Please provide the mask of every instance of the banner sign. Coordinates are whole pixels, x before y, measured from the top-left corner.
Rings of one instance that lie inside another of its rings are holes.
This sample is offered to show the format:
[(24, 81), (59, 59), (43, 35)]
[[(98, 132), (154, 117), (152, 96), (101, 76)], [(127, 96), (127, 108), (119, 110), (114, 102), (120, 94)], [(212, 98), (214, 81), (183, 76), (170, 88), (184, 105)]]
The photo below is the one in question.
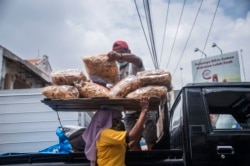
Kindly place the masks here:
[(192, 61), (192, 67), (193, 81), (194, 83), (207, 82), (241, 82), (240, 70), (240, 66), (238, 52), (236, 51), (220, 55), (205, 58), (197, 60)]

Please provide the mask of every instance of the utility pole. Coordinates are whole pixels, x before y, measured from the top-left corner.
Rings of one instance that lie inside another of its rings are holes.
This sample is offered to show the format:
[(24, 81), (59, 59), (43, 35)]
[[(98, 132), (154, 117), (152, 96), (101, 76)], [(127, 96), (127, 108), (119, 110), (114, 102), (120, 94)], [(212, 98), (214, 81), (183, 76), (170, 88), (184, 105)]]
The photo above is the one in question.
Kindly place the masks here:
[(183, 84), (182, 73), (183, 68), (181, 66), (180, 68), (181, 80), (181, 85), (183, 88)]
[(244, 66), (244, 62), (242, 54), (243, 50), (241, 48), (240, 53), (241, 51), (241, 57), (242, 67), (243, 71), (244, 81), (246, 81), (245, 72)]

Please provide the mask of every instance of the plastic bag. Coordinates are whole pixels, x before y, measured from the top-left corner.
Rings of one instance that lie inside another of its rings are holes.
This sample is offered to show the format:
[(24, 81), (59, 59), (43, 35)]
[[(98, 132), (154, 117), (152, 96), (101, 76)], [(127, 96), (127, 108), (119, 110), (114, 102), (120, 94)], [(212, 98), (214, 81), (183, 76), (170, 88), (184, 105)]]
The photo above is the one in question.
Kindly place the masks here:
[(73, 86), (67, 85), (53, 85), (45, 87), (41, 90), (42, 94), (51, 99), (74, 99), (79, 98), (79, 92), (77, 88)]
[(89, 77), (93, 82), (98, 83), (102, 85), (111, 84), (116, 84), (119, 80), (119, 74), (118, 67), (116, 63), (116, 61), (112, 60), (113, 61), (108, 60), (108, 58), (107, 54), (101, 54), (99, 55), (83, 57), (82, 60), (84, 64)]
[(82, 98), (86, 98), (101, 97), (108, 97), (110, 96), (109, 91), (109, 89), (101, 85), (91, 82), (83, 82), (85, 83), (80, 83), (75, 85), (75, 88), (76, 86), (80, 94), (81, 99)]
[(165, 70), (161, 70), (157, 69), (159, 70), (149, 70), (138, 72), (136, 76), (137, 76), (141, 83), (141, 85), (142, 87), (150, 85), (166, 86), (168, 89), (168, 91), (171, 91), (172, 89), (172, 82), (171, 84), (172, 78), (170, 72), (164, 71)]
[(126, 96), (126, 98), (130, 98), (135, 99), (135, 98), (139, 99), (143, 97), (143, 96), (150, 97), (156, 97), (160, 98), (161, 102), (161, 103), (165, 103), (167, 98), (167, 88), (164, 86), (151, 86), (153, 85), (150, 86), (142, 87), (130, 93)]
[(52, 82), (57, 85), (74, 85), (75, 82), (78, 82), (82, 80), (82, 81), (86, 81), (87, 79), (87, 78), (83, 72), (79, 69), (67, 69), (65, 70), (60, 70), (52, 71), (50, 77), (51, 75)]
[(110, 96), (111, 94), (112, 98), (122, 98), (126, 97), (126, 95), (133, 91), (134, 91), (139, 88), (141, 87), (140, 82), (140, 81), (136, 76), (132, 75), (130, 76), (129, 76), (123, 79), (114, 86), (112, 87), (110, 91)]
[(67, 154), (71, 152), (72, 152), (72, 147), (70, 142), (64, 133), (64, 132), (61, 127), (58, 127), (56, 130), (56, 135), (57, 135), (59, 140), (59, 144), (54, 145), (48, 148), (44, 149), (38, 152), (43, 153), (60, 153)]

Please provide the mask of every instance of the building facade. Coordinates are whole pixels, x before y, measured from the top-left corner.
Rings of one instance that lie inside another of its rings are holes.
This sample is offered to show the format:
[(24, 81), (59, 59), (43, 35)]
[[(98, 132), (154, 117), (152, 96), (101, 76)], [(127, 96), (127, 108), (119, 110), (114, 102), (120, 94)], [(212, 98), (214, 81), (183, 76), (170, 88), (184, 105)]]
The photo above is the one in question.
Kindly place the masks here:
[(44, 87), (51, 84), (51, 80), (50, 75), (52, 69), (49, 63), (48, 56), (44, 55), (41, 59), (36, 59), (24, 60), (0, 45), (0, 90), (3, 89), (18, 89), (39, 88)]

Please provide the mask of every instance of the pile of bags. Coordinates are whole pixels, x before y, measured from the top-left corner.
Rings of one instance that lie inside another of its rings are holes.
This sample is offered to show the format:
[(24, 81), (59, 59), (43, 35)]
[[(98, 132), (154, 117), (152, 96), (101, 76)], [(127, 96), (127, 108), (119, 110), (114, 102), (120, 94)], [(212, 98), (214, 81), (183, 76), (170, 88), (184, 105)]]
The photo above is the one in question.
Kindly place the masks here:
[[(98, 97), (119, 98), (141, 98), (142, 96), (155, 97), (159, 97), (163, 103), (166, 99), (167, 90), (168, 91), (172, 90), (171, 83), (171, 74), (163, 70), (148, 70), (139, 72), (134, 76), (130, 76), (124, 79), (119, 81), (119, 72), (118, 67), (115, 61), (110, 61), (105, 53), (100, 55), (90, 56), (82, 58), (85, 67), (87, 72), (87, 77), (80, 69), (70, 69), (64, 70), (52, 71), (51, 77), (53, 84), (42, 89), (42, 94), (51, 99), (65, 99), (88, 98)], [(112, 85), (109, 89), (106, 85)]]

